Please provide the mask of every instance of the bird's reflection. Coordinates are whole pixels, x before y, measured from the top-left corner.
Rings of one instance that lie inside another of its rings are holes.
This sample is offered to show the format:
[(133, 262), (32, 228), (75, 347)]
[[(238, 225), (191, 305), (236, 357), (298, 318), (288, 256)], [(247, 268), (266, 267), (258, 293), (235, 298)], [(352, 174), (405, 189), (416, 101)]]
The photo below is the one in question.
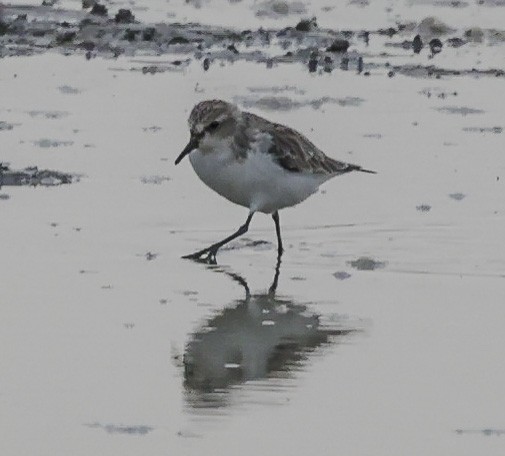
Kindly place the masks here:
[(185, 350), (184, 357), (184, 379), (187, 403), (192, 408), (214, 408), (223, 407), (229, 404), (229, 393), (232, 388), (249, 381), (290, 377), (290, 372), (302, 368), (311, 352), (319, 346), (337, 341), (339, 337), (348, 334), (351, 330), (338, 327), (338, 323), (330, 326), (321, 324), (319, 315), (309, 312), (306, 305), (296, 303), (293, 299), (275, 297), (279, 277), (281, 262), (278, 258), (273, 281), (267, 293), (261, 294), (251, 294), (246, 280), (240, 275), (220, 269), (214, 270), (224, 273), (244, 287), (245, 298), (232, 303), (208, 321), (194, 333)]

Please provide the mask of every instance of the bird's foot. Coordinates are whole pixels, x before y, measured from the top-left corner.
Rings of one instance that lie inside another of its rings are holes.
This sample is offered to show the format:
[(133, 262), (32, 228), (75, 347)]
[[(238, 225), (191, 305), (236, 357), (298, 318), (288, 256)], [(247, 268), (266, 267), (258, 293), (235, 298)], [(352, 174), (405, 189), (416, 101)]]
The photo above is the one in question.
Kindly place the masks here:
[(192, 254), (186, 255), (181, 258), (185, 259), (189, 259), (198, 262), (213, 265), (217, 263), (216, 258), (217, 249), (209, 248), (204, 249)]

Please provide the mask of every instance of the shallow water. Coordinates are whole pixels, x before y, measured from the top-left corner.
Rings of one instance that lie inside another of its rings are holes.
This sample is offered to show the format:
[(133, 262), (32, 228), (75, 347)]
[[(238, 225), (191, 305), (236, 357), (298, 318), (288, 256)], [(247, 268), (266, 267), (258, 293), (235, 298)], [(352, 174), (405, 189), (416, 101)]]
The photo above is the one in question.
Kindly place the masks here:
[[(312, 75), (300, 65), (279, 65), (269, 69), (247, 61), (212, 66), (206, 73), (197, 61), (176, 72), (143, 74), (136, 58), (96, 59), (47, 53), (36, 57), (2, 59), (0, 121), (13, 127), (0, 130), (0, 160), (17, 169), (33, 166), (79, 175), (79, 182), (55, 187), (2, 187), (0, 195), (0, 239), (2, 288), (0, 294), (0, 445), (3, 455), (173, 454), (311, 454), (392, 455), (503, 454), (505, 418), (503, 346), (505, 309), (504, 183), (502, 78), (462, 76), (425, 79), (378, 71), (365, 78), (347, 70)], [(277, 269), (274, 225), (269, 217), (256, 215), (246, 236), (218, 254), (218, 266), (206, 266), (179, 258), (233, 232), (246, 219), (246, 211), (214, 195), (197, 179), (187, 160), (175, 168), (173, 161), (188, 140), (186, 119), (193, 104), (208, 97), (234, 100), (265, 117), (298, 128), (331, 156), (377, 170), (377, 175), (351, 175), (332, 180), (305, 203), (280, 213), (286, 251)], [(432, 15), (432, 6), (417, 1), (411, 8), (392, 2), (400, 15)], [(377, 6), (361, 7), (354, 3), (341, 11), (357, 11), (370, 22)], [(201, 8), (186, 7), (184, 14), (197, 18), (213, 5), (204, 1)], [(436, 11), (465, 15), (475, 4), (462, 8), (436, 7)], [(289, 101), (289, 109), (270, 101), (280, 95)], [(491, 59), (495, 48), (485, 45), (482, 52)], [(154, 64), (166, 63), (166, 57), (148, 58)], [(247, 1), (228, 8), (249, 8)], [(155, 14), (155, 7), (134, 14)], [(478, 61), (470, 49), (464, 58)], [(489, 6), (479, 10), (487, 19)]]

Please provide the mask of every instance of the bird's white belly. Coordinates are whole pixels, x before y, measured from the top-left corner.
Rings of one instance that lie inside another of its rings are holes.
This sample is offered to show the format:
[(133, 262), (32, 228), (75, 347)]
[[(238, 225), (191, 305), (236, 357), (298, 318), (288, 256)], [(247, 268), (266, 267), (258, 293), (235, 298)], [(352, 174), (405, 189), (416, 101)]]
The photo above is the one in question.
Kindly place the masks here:
[(205, 184), (222, 196), (235, 203), (246, 207), (253, 211), (271, 213), (280, 209), (298, 204), (316, 191), (319, 186), (330, 176), (321, 176), (299, 173), (288, 172), (272, 161), (271, 156), (265, 153), (250, 151), (246, 159), (238, 160), (229, 148), (224, 148), (220, 150), (207, 153), (203, 153), (198, 149), (193, 151), (189, 156), (190, 161), (196, 173)]

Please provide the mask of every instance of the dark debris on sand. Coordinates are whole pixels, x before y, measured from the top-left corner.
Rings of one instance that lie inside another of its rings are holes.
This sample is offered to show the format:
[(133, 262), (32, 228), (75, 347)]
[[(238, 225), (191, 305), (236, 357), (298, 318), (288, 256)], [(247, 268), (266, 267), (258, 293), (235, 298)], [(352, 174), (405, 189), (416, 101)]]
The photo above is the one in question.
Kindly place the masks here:
[(75, 182), (79, 180), (79, 176), (52, 170), (40, 170), (36, 167), (31, 167), (20, 170), (13, 170), (7, 165), (0, 163), (0, 188), (3, 186), (55, 186)]
[[(72, 11), (50, 6), (2, 6), (0, 17), (0, 57), (32, 55), (50, 51), (60, 52), (65, 55), (78, 54), (85, 56), (88, 60), (94, 57), (116, 58), (122, 54), (129, 55), (157, 56), (169, 54), (186, 54), (188, 60), (201, 60), (203, 70), (209, 70), (213, 61), (248, 61), (264, 64), (268, 68), (285, 63), (301, 63), (310, 72), (317, 74), (331, 73), (334, 68), (363, 75), (382, 74), (391, 76), (398, 74), (419, 77), (466, 76), (464, 75), (505, 77), (505, 69), (497, 68), (475, 69), (454, 69), (425, 64), (393, 66), (388, 60), (394, 56), (388, 49), (401, 49), (405, 55), (422, 54), (431, 57), (470, 42), (477, 44), (487, 40), (496, 44), (505, 44), (505, 37), (492, 30), (471, 29), (458, 36), (456, 32), (433, 18), (426, 18), (418, 24), (398, 24), (394, 27), (371, 30), (336, 30), (319, 28), (316, 18), (304, 19), (290, 27), (275, 29), (242, 30), (191, 23), (168, 23), (146, 24), (137, 20), (129, 9), (112, 10), (98, 2), (85, 1), (81, 11)], [(375, 54), (369, 54), (368, 42), (379, 39), (385, 45)], [(272, 56), (272, 48), (279, 50)]]

